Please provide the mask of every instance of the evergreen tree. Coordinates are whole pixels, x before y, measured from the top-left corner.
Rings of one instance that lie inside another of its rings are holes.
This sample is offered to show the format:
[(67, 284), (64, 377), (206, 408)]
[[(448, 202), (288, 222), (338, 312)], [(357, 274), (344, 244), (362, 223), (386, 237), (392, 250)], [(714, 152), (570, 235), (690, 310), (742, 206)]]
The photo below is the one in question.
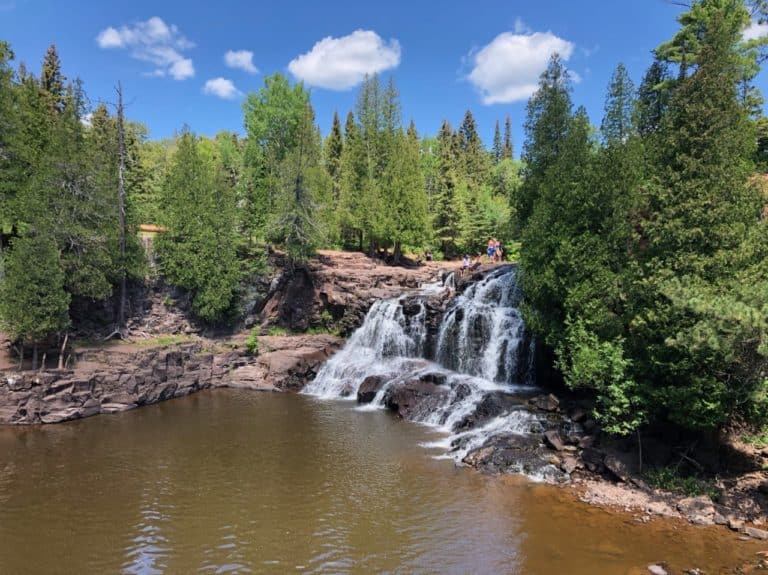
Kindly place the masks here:
[(51, 44), (46, 53), (43, 63), (40, 83), (42, 92), (51, 112), (59, 112), (63, 110), (65, 103), (66, 88), (65, 83), (66, 78), (62, 75), (61, 68), (61, 64), (55, 44)]
[(657, 132), (661, 126), (661, 122), (667, 107), (669, 95), (668, 83), (669, 77), (668, 69), (665, 63), (656, 58), (646, 73), (638, 90), (635, 114), (638, 133), (643, 136), (648, 136)]
[(6, 275), (0, 282), (0, 327), (12, 337), (22, 343), (33, 346), (33, 369), (37, 368), (37, 345), (52, 335), (67, 329), (69, 322), (68, 312), (70, 297), (64, 288), (65, 278), (55, 241), (47, 236), (23, 236), (14, 238), (5, 261)]
[(632, 322), (637, 339), (635, 349), (644, 377), (652, 386), (648, 391), (660, 413), (687, 427), (715, 427), (743, 406), (744, 399), (759, 393), (765, 384), (759, 373), (768, 363), (757, 342), (766, 336), (765, 326), (750, 319), (759, 316), (757, 298), (745, 296), (744, 287), (734, 283), (734, 278), (749, 272), (752, 287), (768, 285), (765, 266), (753, 257), (761, 258), (764, 232), (755, 232), (762, 199), (747, 180), (755, 141), (747, 110), (738, 96), (738, 86), (742, 76), (740, 42), (747, 13), (742, 3), (703, 0), (692, 5), (691, 13), (706, 15), (697, 31), (697, 68), (677, 86), (662, 128), (661, 160), (663, 168), (649, 198), (651, 216), (642, 224), (647, 247), (641, 263), (645, 278), (638, 285), (638, 300), (644, 303)]
[(365, 214), (366, 206), (362, 191), (367, 182), (368, 170), (367, 154), (362, 136), (354, 118), (354, 114), (350, 111), (347, 116), (345, 124), (345, 139), (341, 160), (341, 187), (339, 203), (339, 221), (341, 226), (342, 240), (345, 244), (363, 250), (363, 233), (366, 219)]
[(341, 189), (341, 181), (342, 177), (341, 170), (341, 165), (343, 149), (343, 139), (341, 123), (337, 112), (335, 110), (331, 131), (325, 142), (324, 158), (327, 171), (333, 184), (334, 203), (338, 203)]
[(179, 139), (178, 148), (173, 158), (162, 194), (162, 205), (167, 231), (158, 237), (157, 248), (164, 274), (171, 283), (190, 292), (194, 313), (205, 322), (216, 323), (226, 320), (233, 310), (239, 276), (234, 233), (235, 207), (234, 190), (227, 180), (227, 175), (220, 163), (217, 167), (212, 153), (203, 149), (193, 134), (185, 129)]
[(623, 64), (619, 64), (612, 75), (608, 89), (608, 95), (605, 106), (605, 113), (601, 127), (602, 134), (605, 142), (609, 145), (626, 142), (633, 135), (634, 125), (632, 117), (635, 99), (634, 92), (634, 87), (626, 69)]
[(494, 163), (498, 164), (501, 160), (503, 158), (504, 150), (502, 146), (502, 142), (499, 123), (497, 119), (495, 126), (493, 142), (493, 149)]
[(502, 155), (502, 159), (512, 159), (514, 155), (513, 152), (512, 136), (511, 131), (511, 119), (509, 115), (507, 115), (505, 120), (504, 141)]
[(544, 176), (557, 159), (570, 122), (571, 114), (570, 81), (566, 70), (559, 55), (555, 54), (551, 59), (547, 68), (540, 77), (538, 90), (530, 99), (527, 105), (527, 114), (525, 124), (526, 139), (523, 151), (524, 169), (524, 182), (519, 192), (516, 203), (516, 210), (520, 225), (524, 226), (531, 215), (542, 185)]
[(456, 208), (455, 194), (459, 179), (459, 153), (458, 141), (449, 122), (444, 121), (437, 137), (438, 156), (437, 161), (436, 190), (434, 201), (432, 226), (437, 240), (440, 244), (441, 250), (446, 257), (451, 257), (456, 254), (456, 240), (458, 236), (458, 222), (459, 218)]

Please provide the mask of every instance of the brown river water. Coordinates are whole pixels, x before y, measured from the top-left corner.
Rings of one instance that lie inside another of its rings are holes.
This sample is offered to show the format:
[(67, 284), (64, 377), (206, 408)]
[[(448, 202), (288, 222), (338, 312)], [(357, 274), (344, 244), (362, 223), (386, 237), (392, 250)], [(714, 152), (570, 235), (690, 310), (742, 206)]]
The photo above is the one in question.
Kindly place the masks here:
[(723, 528), (696, 528), (677, 522), (657, 520), (642, 526), (626, 516), (580, 504), (565, 490), (504, 478), (487, 477), (436, 458), (418, 444), (435, 439), (435, 431), (396, 419), (386, 412), (357, 412), (350, 403), (321, 401), (307, 396), (216, 390), (112, 416), (101, 416), (54, 426), (0, 429), (0, 574), (333, 573), (538, 574), (645, 574), (648, 563), (666, 560), (675, 574), (696, 566), (711, 574), (726, 573), (768, 546), (741, 542)]

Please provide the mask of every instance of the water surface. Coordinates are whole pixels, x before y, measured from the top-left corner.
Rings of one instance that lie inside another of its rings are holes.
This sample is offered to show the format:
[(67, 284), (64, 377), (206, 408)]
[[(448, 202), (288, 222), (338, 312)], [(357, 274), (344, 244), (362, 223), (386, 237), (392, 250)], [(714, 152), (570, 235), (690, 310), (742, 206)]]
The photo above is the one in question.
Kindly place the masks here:
[(704, 529), (658, 520), (649, 526), (575, 502), (565, 491), (521, 481), (485, 477), (448, 461), (432, 459), (418, 444), (436, 439), (435, 433), (422, 426), (397, 420), (387, 413), (354, 410), (349, 403), (322, 401), (307, 396), (216, 390), (124, 413), (38, 428), (0, 428), (0, 573), (159, 573), (404, 573), (615, 574), (644, 573), (647, 563), (664, 559), (679, 570), (696, 566), (717, 574), (753, 555), (760, 547), (739, 542), (723, 528)]

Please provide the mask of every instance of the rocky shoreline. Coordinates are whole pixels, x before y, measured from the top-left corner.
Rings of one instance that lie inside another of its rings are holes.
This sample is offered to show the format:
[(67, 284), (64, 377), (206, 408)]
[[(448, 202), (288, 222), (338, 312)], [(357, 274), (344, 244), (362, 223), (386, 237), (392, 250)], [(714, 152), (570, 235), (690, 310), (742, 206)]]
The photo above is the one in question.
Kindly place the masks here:
[[(194, 340), (179, 345), (148, 347), (118, 344), (83, 349), (78, 353), (76, 369), (15, 372), (0, 372), (0, 424), (19, 425), (55, 423), (101, 414), (115, 413), (213, 388), (234, 387), (266, 391), (300, 391), (317, 373), (326, 360), (344, 344), (344, 339), (327, 333), (259, 336), (259, 355), (249, 356), (245, 345), (246, 331), (233, 337), (203, 339), (189, 323), (164, 321), (164, 304), (156, 296), (141, 318), (132, 319), (136, 329), (154, 333), (182, 333)], [(481, 472), (495, 474), (524, 473), (565, 487), (589, 504), (631, 512), (639, 522), (647, 522), (656, 516), (681, 518), (698, 525), (725, 525), (739, 538), (767, 540), (768, 475), (756, 471), (753, 483), (741, 492), (732, 489), (724, 501), (713, 502), (708, 496), (687, 497), (649, 487), (626, 453), (602, 442), (600, 431), (582, 402), (540, 391), (524, 394), (489, 393), (460, 424), (462, 430), (476, 429), (497, 416), (519, 409), (531, 415), (535, 422), (525, 436), (512, 433), (494, 437), (491, 442), (469, 449), (461, 461)], [(260, 324), (264, 335), (269, 325), (285, 326), (284, 331), (329, 328), (345, 336), (358, 326), (373, 301), (406, 292), (402, 299), (405, 314), (410, 312), (408, 291), (446, 271), (435, 265), (413, 270), (384, 266), (355, 254), (337, 254), (325, 253), (308, 268), (307, 274), (274, 278), (264, 299), (254, 307), (248, 326)], [(387, 389), (383, 405), (405, 420), (440, 400), (446, 392), (445, 378), (427, 369)], [(448, 305), (445, 294), (437, 293), (427, 304), (427, 338), (435, 338), (436, 320)], [(358, 402), (370, 402), (386, 381), (374, 378), (364, 381), (358, 392)], [(482, 276), (482, 272), (458, 281), (457, 292)], [(184, 317), (177, 310), (172, 317)]]
[(269, 391), (298, 390), (314, 375), (327, 358), (342, 345), (343, 340), (334, 336), (322, 334), (313, 336), (279, 337), (261, 337), (262, 353), (255, 357), (248, 356), (245, 349), (211, 350), (213, 342), (202, 340), (177, 346), (138, 350), (124, 346), (100, 348), (82, 352), (77, 369), (5, 373), (0, 379), (0, 425), (21, 425), (57, 423), (102, 414), (116, 413), (213, 388), (232, 387)]

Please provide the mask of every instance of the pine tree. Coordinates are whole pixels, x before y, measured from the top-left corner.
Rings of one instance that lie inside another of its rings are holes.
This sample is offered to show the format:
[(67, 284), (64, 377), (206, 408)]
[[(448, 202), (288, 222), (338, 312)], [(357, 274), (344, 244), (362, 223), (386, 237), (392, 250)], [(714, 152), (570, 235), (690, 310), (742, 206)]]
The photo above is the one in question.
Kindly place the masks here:
[(475, 121), (471, 111), (467, 110), (458, 133), (463, 172), (469, 181), (478, 185), (484, 183), (488, 177), (490, 168), (487, 154), (477, 130)]
[(768, 364), (757, 343), (768, 334), (768, 326), (748, 318), (760, 317), (762, 302), (757, 294), (768, 285), (768, 274), (764, 262), (766, 243), (757, 218), (762, 202), (757, 191), (748, 182), (755, 142), (748, 111), (737, 90), (742, 78), (741, 33), (749, 17), (742, 3), (702, 0), (690, 8), (701, 20), (697, 32), (696, 67), (676, 87), (660, 132), (660, 174), (649, 195), (649, 216), (642, 224), (645, 246), (641, 261), (643, 276), (637, 283), (637, 315), (633, 320), (636, 362), (659, 416), (691, 428), (714, 428), (735, 414), (748, 415), (744, 400), (756, 406), (765, 380), (759, 374)]
[(356, 246), (360, 251), (364, 250), (363, 239), (366, 206), (362, 192), (367, 180), (368, 172), (367, 154), (362, 136), (354, 118), (354, 114), (350, 111), (347, 116), (345, 124), (345, 141), (341, 159), (341, 186), (339, 204), (339, 220), (341, 228), (342, 240), (347, 246)]
[(627, 142), (634, 134), (633, 110), (635, 101), (634, 86), (624, 65), (619, 63), (612, 76), (608, 88), (608, 94), (605, 105), (605, 114), (601, 126), (601, 131), (605, 142), (609, 145)]
[(505, 120), (504, 141), (502, 155), (502, 159), (512, 159), (514, 155), (513, 152), (512, 136), (511, 131), (511, 119), (509, 115), (507, 115)]
[(6, 260), (6, 276), (0, 282), (0, 327), (13, 338), (33, 346), (33, 369), (37, 368), (37, 346), (50, 336), (66, 329), (70, 323), (68, 314), (70, 297), (64, 288), (65, 278), (55, 241), (50, 236), (24, 236), (13, 239)]
[(179, 139), (177, 149), (168, 172), (162, 195), (162, 205), (167, 231), (158, 237), (157, 248), (163, 272), (172, 284), (188, 290), (192, 297), (192, 308), (198, 317), (209, 323), (218, 323), (226, 320), (233, 309), (239, 275), (234, 234), (235, 206), (234, 190), (227, 181), (226, 172), (214, 163), (214, 158), (203, 150), (194, 135), (185, 129)]
[(638, 90), (635, 114), (638, 133), (643, 137), (656, 133), (659, 129), (668, 104), (669, 94), (668, 84), (669, 76), (667, 65), (657, 58), (648, 69)]
[(10, 47), (6, 42), (0, 41), (0, 281), (3, 276), (3, 263), (2, 256), (4, 248), (4, 236), (11, 234), (15, 218), (14, 204), (17, 190), (13, 175), (15, 161), (13, 148), (18, 136), (17, 113), (14, 103), (16, 87), (13, 82), (13, 71), (10, 64), (13, 59), (14, 55)]
[(493, 149), (494, 163), (498, 164), (501, 160), (503, 158), (504, 150), (502, 146), (502, 142), (499, 123), (497, 119), (495, 126), (493, 142)]
[(66, 95), (65, 78), (61, 72), (61, 64), (55, 44), (51, 44), (46, 53), (43, 63), (40, 83), (42, 91), (47, 102), (50, 110), (54, 112), (59, 112), (63, 110), (65, 103), (65, 93)]
[(337, 112), (335, 110), (331, 131), (325, 142), (324, 158), (327, 171), (333, 183), (334, 202), (338, 204), (341, 188), (341, 164), (343, 149), (343, 139), (341, 123)]
[(441, 250), (446, 257), (452, 257), (456, 252), (456, 239), (458, 235), (458, 216), (456, 209), (455, 194), (459, 179), (459, 154), (458, 141), (450, 124), (444, 120), (437, 137), (438, 153), (437, 165), (436, 190), (434, 201), (432, 226), (437, 239), (440, 243)]
[(571, 114), (570, 82), (567, 71), (559, 55), (555, 54), (551, 59), (547, 68), (540, 77), (538, 90), (528, 102), (525, 126), (526, 138), (523, 153), (523, 159), (525, 164), (524, 181), (517, 198), (516, 212), (520, 223), (523, 227), (531, 215), (545, 174), (557, 159), (570, 122)]

